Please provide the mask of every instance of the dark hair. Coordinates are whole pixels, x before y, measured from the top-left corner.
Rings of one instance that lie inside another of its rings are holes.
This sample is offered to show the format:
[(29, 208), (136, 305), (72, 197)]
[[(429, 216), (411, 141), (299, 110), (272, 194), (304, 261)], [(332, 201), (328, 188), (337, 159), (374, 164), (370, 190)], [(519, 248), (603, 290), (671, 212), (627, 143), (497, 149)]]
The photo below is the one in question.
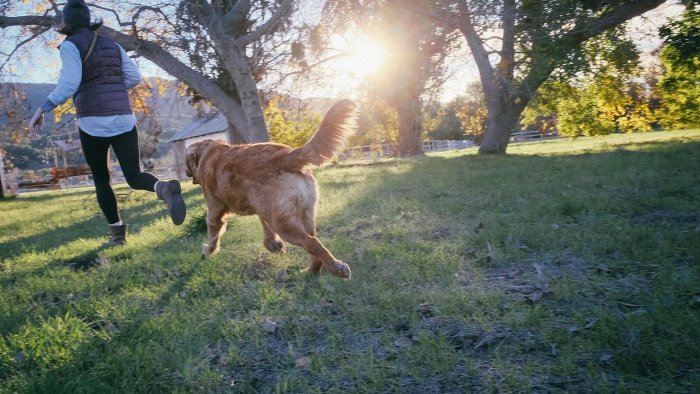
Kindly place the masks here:
[[(69, 36), (74, 33), (74, 27), (69, 24), (63, 24), (56, 30), (61, 34), (63, 34)], [(100, 28), (103, 24), (103, 20), (100, 18), (90, 24), (89, 29), (95, 31)]]

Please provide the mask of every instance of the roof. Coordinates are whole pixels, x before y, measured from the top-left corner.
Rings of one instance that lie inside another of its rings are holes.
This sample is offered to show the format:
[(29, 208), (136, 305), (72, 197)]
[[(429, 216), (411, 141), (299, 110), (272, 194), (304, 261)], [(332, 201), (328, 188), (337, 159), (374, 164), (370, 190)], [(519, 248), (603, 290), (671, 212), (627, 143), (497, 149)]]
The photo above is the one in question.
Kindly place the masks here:
[(173, 142), (220, 132), (228, 129), (228, 122), (224, 115), (218, 112), (217, 114), (192, 121), (191, 123), (181, 130), (177, 132), (168, 141)]

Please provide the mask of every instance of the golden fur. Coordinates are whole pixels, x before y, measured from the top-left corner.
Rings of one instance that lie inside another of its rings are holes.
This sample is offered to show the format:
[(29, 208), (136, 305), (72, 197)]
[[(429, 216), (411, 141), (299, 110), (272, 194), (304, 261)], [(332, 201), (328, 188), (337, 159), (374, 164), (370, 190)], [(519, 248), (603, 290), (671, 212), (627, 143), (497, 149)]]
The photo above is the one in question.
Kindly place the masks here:
[(333, 275), (349, 278), (351, 274), (349, 266), (332, 255), (316, 237), (315, 221), (318, 190), (309, 166), (322, 164), (340, 150), (351, 130), (354, 118), (355, 106), (351, 100), (340, 100), (328, 111), (319, 129), (305, 145), (295, 149), (277, 143), (263, 143), (248, 145), (230, 145), (210, 139), (192, 144), (186, 150), (187, 176), (193, 177), (193, 183), (201, 185), (207, 206), (208, 243), (203, 245), (202, 252), (207, 256), (220, 250), (220, 237), (226, 229), (226, 216), (232, 213), (242, 215), (256, 214), (260, 218), (264, 232), (264, 247), (272, 252), (284, 251), (284, 241), (304, 248), (311, 256), (308, 272), (318, 273), (323, 266)]

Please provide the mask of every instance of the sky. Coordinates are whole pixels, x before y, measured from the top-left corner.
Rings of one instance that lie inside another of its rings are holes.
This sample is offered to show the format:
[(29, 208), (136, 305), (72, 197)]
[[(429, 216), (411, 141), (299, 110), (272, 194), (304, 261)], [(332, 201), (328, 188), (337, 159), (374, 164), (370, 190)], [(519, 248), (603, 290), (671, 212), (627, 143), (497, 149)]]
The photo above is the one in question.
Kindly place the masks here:
[[(342, 38), (338, 37), (334, 45), (350, 54), (332, 63), (328, 67), (338, 70), (337, 76), (322, 82), (297, 86), (289, 85), (289, 91), (303, 97), (322, 96), (326, 97), (351, 96), (355, 95), (367, 75), (380, 65), (382, 60), (382, 49), (369, 38)], [(20, 50), (6, 66), (0, 77), (3, 81), (46, 83), (53, 83), (57, 81), (60, 69), (60, 59), (56, 48), (62, 38), (59, 34), (52, 32), (45, 34), (40, 40), (24, 46)], [(669, 18), (677, 18), (683, 8), (670, 2), (653, 11), (633, 20), (630, 26), (631, 33), (643, 52), (647, 53), (658, 47), (661, 42), (656, 34), (658, 27), (667, 22)], [(450, 58), (448, 71), (452, 76), (444, 86), (440, 97), (441, 101), (446, 101), (465, 93), (467, 85), (478, 80), (478, 72), (465, 48), (465, 52), (456, 54)], [(136, 62), (145, 77), (163, 77), (165, 73), (152, 63), (144, 58), (136, 58)], [(9, 16), (28, 14), (47, 2), (35, 0), (23, 0)], [(299, 10), (300, 17), (309, 22), (317, 21), (320, 15), (318, 6), (313, 7), (313, 3), (304, 3), (308, 5)], [(0, 44), (0, 51), (7, 54), (16, 42), (3, 39)], [(93, 15), (98, 15), (104, 19), (106, 24), (111, 26), (110, 15), (93, 8)], [(652, 58), (649, 54), (643, 56), (643, 61), (650, 63)], [(0, 64), (5, 63), (6, 57), (0, 53)]]

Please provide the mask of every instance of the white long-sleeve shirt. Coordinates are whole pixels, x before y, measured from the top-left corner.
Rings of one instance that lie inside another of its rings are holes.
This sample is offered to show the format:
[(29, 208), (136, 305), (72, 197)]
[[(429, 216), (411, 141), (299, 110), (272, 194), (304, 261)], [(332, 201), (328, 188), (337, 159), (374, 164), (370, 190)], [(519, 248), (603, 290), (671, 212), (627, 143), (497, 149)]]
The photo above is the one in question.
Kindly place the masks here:
[[(41, 105), (45, 112), (49, 112), (75, 95), (80, 85), (82, 78), (82, 60), (78, 49), (72, 42), (64, 41), (59, 48), (62, 65), (58, 82), (54, 90), (48, 95), (47, 100)], [(78, 125), (81, 130), (93, 136), (100, 137), (110, 137), (130, 131), (134, 128), (136, 121), (133, 114), (124, 114), (122, 115), (98, 116), (84, 116), (78, 118)], [(127, 89), (132, 89), (140, 83), (141, 75), (137, 67), (128, 56), (123, 48), (117, 44), (121, 53), (124, 82)]]

